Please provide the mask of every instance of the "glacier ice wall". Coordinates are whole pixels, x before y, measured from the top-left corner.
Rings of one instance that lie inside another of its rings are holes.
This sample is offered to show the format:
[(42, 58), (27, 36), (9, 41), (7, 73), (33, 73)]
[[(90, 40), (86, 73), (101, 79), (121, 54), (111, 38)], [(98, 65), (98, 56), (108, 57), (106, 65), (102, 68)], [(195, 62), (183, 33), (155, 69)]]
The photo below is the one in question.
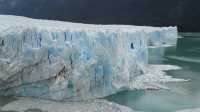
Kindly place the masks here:
[(165, 27), (163, 28), (157, 29), (153, 31), (149, 32), (149, 43), (147, 43), (151, 46), (156, 46), (171, 45), (175, 45), (177, 42), (178, 32), (177, 27)]
[[(151, 43), (159, 44), (172, 43), (170, 36), (174, 39), (177, 32), (175, 27), (161, 28), (140, 26), (109, 25), (91, 25), (76, 23), (63, 22), (55, 21), (39, 20), (15, 16), (8, 16), (0, 15), (0, 94), (5, 95), (30, 96), (58, 100), (68, 99), (71, 100), (83, 100), (93, 98), (100, 98), (117, 92), (129, 88), (131, 82), (134, 78), (143, 74), (148, 63), (148, 44)], [(160, 39), (158, 42), (156, 38)]]

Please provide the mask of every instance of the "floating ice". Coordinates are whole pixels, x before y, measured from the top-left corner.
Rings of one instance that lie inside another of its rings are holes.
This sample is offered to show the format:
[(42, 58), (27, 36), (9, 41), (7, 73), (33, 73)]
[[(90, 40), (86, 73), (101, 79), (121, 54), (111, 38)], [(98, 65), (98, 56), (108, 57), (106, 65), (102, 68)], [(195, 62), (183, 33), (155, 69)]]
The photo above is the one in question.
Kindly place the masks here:
[(31, 98), (21, 98), (17, 100), (10, 103), (9, 103), (2, 108), (2, 111), (11, 111), (26, 112), (33, 111), (50, 112), (137, 112), (127, 107), (123, 106), (104, 100), (99, 100), (80, 102), (56, 102), (52, 101), (35, 99)]
[(178, 112), (200, 112), (200, 108), (195, 108), (191, 109), (186, 109), (175, 111)]
[[(148, 44), (154, 45), (171, 44), (176, 43), (177, 31), (176, 27), (166, 27), (162, 28), (158, 27), (133, 26), (117, 25), (91, 25), (76, 23), (53, 21), (31, 19), (24, 17), (0, 15), (0, 94), (5, 95), (30, 96), (58, 100), (66, 99), (71, 100), (82, 100), (94, 98), (99, 98), (130, 88), (130, 85), (135, 87), (140, 84), (141, 78), (137, 77), (144, 77), (143, 79), (147, 79), (145, 73), (148, 67)], [(152, 73), (153, 74), (149, 75), (153, 79), (160, 79)], [(164, 81), (164, 78), (171, 79), (166, 76), (161, 75), (161, 77)], [(138, 82), (134, 80), (138, 78)]]
[(132, 81), (131, 85), (129, 86), (131, 90), (136, 89), (170, 89), (167, 87), (162, 85), (161, 83), (172, 82), (179, 82), (188, 81), (188, 80), (173, 78), (172, 76), (168, 76), (165, 71), (172, 70), (177, 70), (182, 69), (178, 66), (170, 65), (148, 65), (144, 74), (145, 75), (142, 75), (135, 77)]

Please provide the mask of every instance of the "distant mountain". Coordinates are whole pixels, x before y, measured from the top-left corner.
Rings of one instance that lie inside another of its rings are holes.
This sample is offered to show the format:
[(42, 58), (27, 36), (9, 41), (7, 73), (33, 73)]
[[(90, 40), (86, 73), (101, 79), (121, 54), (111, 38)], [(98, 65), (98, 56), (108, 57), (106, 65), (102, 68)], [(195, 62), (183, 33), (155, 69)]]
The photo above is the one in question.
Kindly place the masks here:
[(0, 14), (9, 14), (26, 16), (34, 18), (53, 19), (65, 21), (82, 22), (86, 23), (107, 24), (125, 24), (140, 25), (163, 26), (178, 25), (179, 31), (188, 32), (200, 32), (200, 5), (199, 7), (200, 1), (198, 0), (0, 0)]

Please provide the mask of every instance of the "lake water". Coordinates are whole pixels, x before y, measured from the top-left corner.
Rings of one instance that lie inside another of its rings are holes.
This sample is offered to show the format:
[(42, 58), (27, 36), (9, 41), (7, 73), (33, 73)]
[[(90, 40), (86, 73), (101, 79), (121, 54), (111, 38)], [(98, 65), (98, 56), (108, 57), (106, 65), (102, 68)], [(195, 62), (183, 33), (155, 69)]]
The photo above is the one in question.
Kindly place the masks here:
[[(172, 89), (168, 90), (152, 90), (138, 91), (140, 90), (134, 91), (127, 91), (112, 95), (106, 98), (107, 99), (115, 102), (132, 108), (135, 110), (137, 110), (145, 112), (173, 112), (177, 110), (191, 108), (200, 108), (200, 34), (198, 35), (186, 34), (188, 35), (182, 35), (186, 37), (178, 39), (178, 41), (177, 46), (173, 46), (165, 48), (157, 48), (157, 50), (150, 49), (150, 56), (151, 54), (150, 61), (150, 63), (155, 64), (166, 64), (177, 65), (183, 68), (180, 70), (169, 71), (168, 74), (178, 78), (191, 79), (190, 81), (186, 82), (168, 83), (167, 86)], [(0, 107), (13, 100), (15, 99), (11, 97), (0, 97)], [(157, 55), (151, 55), (155, 53), (156, 52), (158, 52)]]
[[(171, 83), (167, 84), (168, 87), (172, 89), (168, 90), (159, 90), (133, 91), (127, 91), (123, 92), (107, 97), (108, 100), (116, 102), (120, 104), (125, 105), (132, 108), (136, 110), (139, 110), (145, 112), (173, 112), (177, 110), (180, 110), (190, 108), (200, 108), (200, 33), (199, 35), (195, 34), (182, 34), (186, 38), (182, 38), (178, 39), (177, 46), (175, 46), (164, 48), (158, 48), (159, 53), (158, 54), (160, 55), (151, 56), (150, 61), (150, 63), (157, 64), (166, 64), (177, 65), (183, 68), (180, 70), (169, 71), (168, 74), (178, 78), (190, 79), (190, 81), (188, 82), (183, 82)], [(150, 50), (150, 55), (154, 52), (155, 54), (155, 50)]]

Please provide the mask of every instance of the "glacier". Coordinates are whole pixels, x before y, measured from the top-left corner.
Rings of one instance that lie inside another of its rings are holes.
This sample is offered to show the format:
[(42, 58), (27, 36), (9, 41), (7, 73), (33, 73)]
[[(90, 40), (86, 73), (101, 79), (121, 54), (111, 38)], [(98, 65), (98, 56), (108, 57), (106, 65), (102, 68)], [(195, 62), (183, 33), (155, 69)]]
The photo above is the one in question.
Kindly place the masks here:
[[(177, 36), (177, 27), (154, 27), (142, 26), (120, 25), (97, 25), (46, 20), (33, 19), (25, 17), (6, 15), (0, 15), (0, 95), (11, 95), (36, 97), (55, 100), (84, 100), (104, 97), (123, 90), (146, 87), (148, 86), (141, 83), (146, 76), (150, 78), (153, 83), (152, 78), (156, 80), (165, 78), (164, 74), (156, 76), (152, 73), (147, 75), (150, 71), (148, 61), (148, 46), (159, 46), (167, 44), (176, 44)], [(165, 77), (169, 80), (174, 79), (170, 77)]]

